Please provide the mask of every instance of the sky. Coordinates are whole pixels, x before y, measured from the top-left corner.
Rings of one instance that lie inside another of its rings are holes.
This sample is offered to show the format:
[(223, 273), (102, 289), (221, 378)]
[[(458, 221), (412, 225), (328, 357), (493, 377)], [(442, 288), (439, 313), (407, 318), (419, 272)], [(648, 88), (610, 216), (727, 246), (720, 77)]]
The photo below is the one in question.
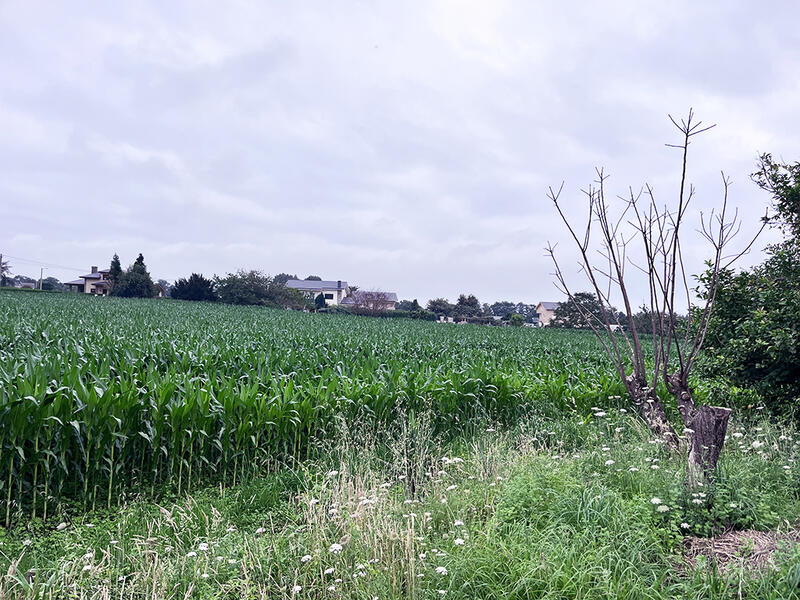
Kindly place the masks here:
[[(680, 153), (664, 144), (680, 141), (667, 115), (684, 118), (692, 106), (698, 119), (717, 127), (694, 139), (689, 156), (689, 178), (696, 186), (685, 242), (688, 269), (698, 273), (709, 251), (695, 231), (701, 217), (722, 201), (721, 170), (731, 179), (730, 200), (742, 219), (741, 246), (756, 228), (770, 198), (748, 179), (761, 151), (792, 162), (800, 160), (800, 38), (794, 2), (773, 2), (768, 9), (744, 1), (690, 2), (394, 2), (44, 2), (0, 0), (0, 252), (9, 258), (14, 274), (53, 276), (68, 281), (95, 265), (107, 266), (115, 251), (126, 266), (142, 251), (152, 277), (173, 280), (198, 271), (208, 276), (243, 269), (316, 275), (421, 300), (472, 292), (485, 302), (559, 300), (545, 246), (554, 243), (573, 289), (585, 289), (566, 230), (545, 193), (564, 182), (563, 202), (569, 218), (584, 218), (585, 190), (598, 166), (606, 171), (609, 198), (652, 184), (659, 202), (674, 203), (679, 183)], [(762, 248), (778, 238), (768, 231), (741, 265), (763, 261)], [(643, 297), (647, 284), (638, 280), (631, 287)]]

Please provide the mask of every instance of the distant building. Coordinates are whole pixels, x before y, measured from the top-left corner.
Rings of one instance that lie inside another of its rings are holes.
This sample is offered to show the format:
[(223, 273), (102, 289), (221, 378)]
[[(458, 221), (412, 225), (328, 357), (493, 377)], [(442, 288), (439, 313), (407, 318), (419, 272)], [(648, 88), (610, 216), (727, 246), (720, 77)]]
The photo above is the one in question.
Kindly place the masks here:
[(67, 287), (68, 291), (103, 296), (107, 296), (110, 291), (111, 283), (108, 278), (109, 269), (98, 270), (98, 266), (91, 266), (91, 273), (79, 277), (79, 279), (64, 283)]
[(350, 289), (346, 281), (339, 280), (335, 281), (301, 280), (296, 280), (292, 279), (287, 281), (285, 285), (289, 288), (298, 290), (309, 299), (315, 299), (319, 294), (323, 294), (324, 299), (327, 306), (342, 304), (342, 300), (350, 294)]
[(543, 326), (548, 326), (554, 317), (555, 311), (561, 303), (557, 302), (545, 302), (543, 301), (538, 303), (535, 309), (539, 316), (539, 323)]
[(390, 292), (357, 290), (344, 298), (341, 302), (342, 305), (357, 308), (363, 308), (375, 312), (379, 312), (383, 310), (395, 310), (398, 302), (398, 297), (396, 293)]

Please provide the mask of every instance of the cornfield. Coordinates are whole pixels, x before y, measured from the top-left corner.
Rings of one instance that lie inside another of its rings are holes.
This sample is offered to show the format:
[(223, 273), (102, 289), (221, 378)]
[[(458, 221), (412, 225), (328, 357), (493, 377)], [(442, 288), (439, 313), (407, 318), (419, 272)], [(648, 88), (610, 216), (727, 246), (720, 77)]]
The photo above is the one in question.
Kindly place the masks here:
[(441, 430), (456, 426), (463, 430), (482, 420), (511, 420), (525, 410), (560, 412), (569, 407), (585, 408), (624, 393), (599, 345), (590, 336), (575, 332), (446, 325), (412, 321), (309, 314), (260, 308), (159, 301), (104, 299), (64, 294), (40, 294), (0, 291), (0, 477), (2, 492), (0, 519), (8, 526), (19, 517), (47, 518), (64, 501), (86, 508), (109, 507), (127, 493), (154, 495), (164, 487), (184, 494), (203, 481), (227, 485), (310, 454), (316, 441), (335, 434), (337, 417), (367, 425), (392, 419), (400, 405), (406, 410), (430, 407)]

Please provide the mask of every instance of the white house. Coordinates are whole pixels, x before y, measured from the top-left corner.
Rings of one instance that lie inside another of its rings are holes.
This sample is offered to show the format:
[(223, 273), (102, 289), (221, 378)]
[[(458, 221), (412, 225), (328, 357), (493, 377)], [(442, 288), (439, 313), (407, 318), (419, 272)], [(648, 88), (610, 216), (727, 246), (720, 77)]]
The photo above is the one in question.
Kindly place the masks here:
[(347, 282), (342, 280), (332, 281), (304, 280), (288, 280), (285, 284), (287, 288), (296, 289), (312, 300), (316, 298), (319, 294), (323, 294), (325, 302), (328, 306), (341, 304), (343, 299), (350, 294), (350, 289)]
[(69, 291), (97, 295), (108, 296), (110, 288), (110, 282), (108, 279), (109, 269), (98, 270), (98, 266), (91, 266), (91, 273), (79, 277), (79, 279), (65, 283)]
[(560, 304), (559, 302), (545, 302), (543, 301), (538, 303), (535, 309), (539, 316), (539, 321), (542, 326), (548, 326), (554, 317), (554, 313)]

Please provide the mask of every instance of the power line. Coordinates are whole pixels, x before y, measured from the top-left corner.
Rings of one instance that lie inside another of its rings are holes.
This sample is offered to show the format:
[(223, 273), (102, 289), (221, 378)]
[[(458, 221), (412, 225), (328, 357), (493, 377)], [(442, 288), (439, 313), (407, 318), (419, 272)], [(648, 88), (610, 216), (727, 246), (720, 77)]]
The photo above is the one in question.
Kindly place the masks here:
[(72, 267), (30, 259), (4, 254), (6, 258), (14, 259), (16, 261), (20, 261), (24, 263), (33, 264), (42, 267), (82, 272), (86, 270), (86, 268), (80, 268)]

